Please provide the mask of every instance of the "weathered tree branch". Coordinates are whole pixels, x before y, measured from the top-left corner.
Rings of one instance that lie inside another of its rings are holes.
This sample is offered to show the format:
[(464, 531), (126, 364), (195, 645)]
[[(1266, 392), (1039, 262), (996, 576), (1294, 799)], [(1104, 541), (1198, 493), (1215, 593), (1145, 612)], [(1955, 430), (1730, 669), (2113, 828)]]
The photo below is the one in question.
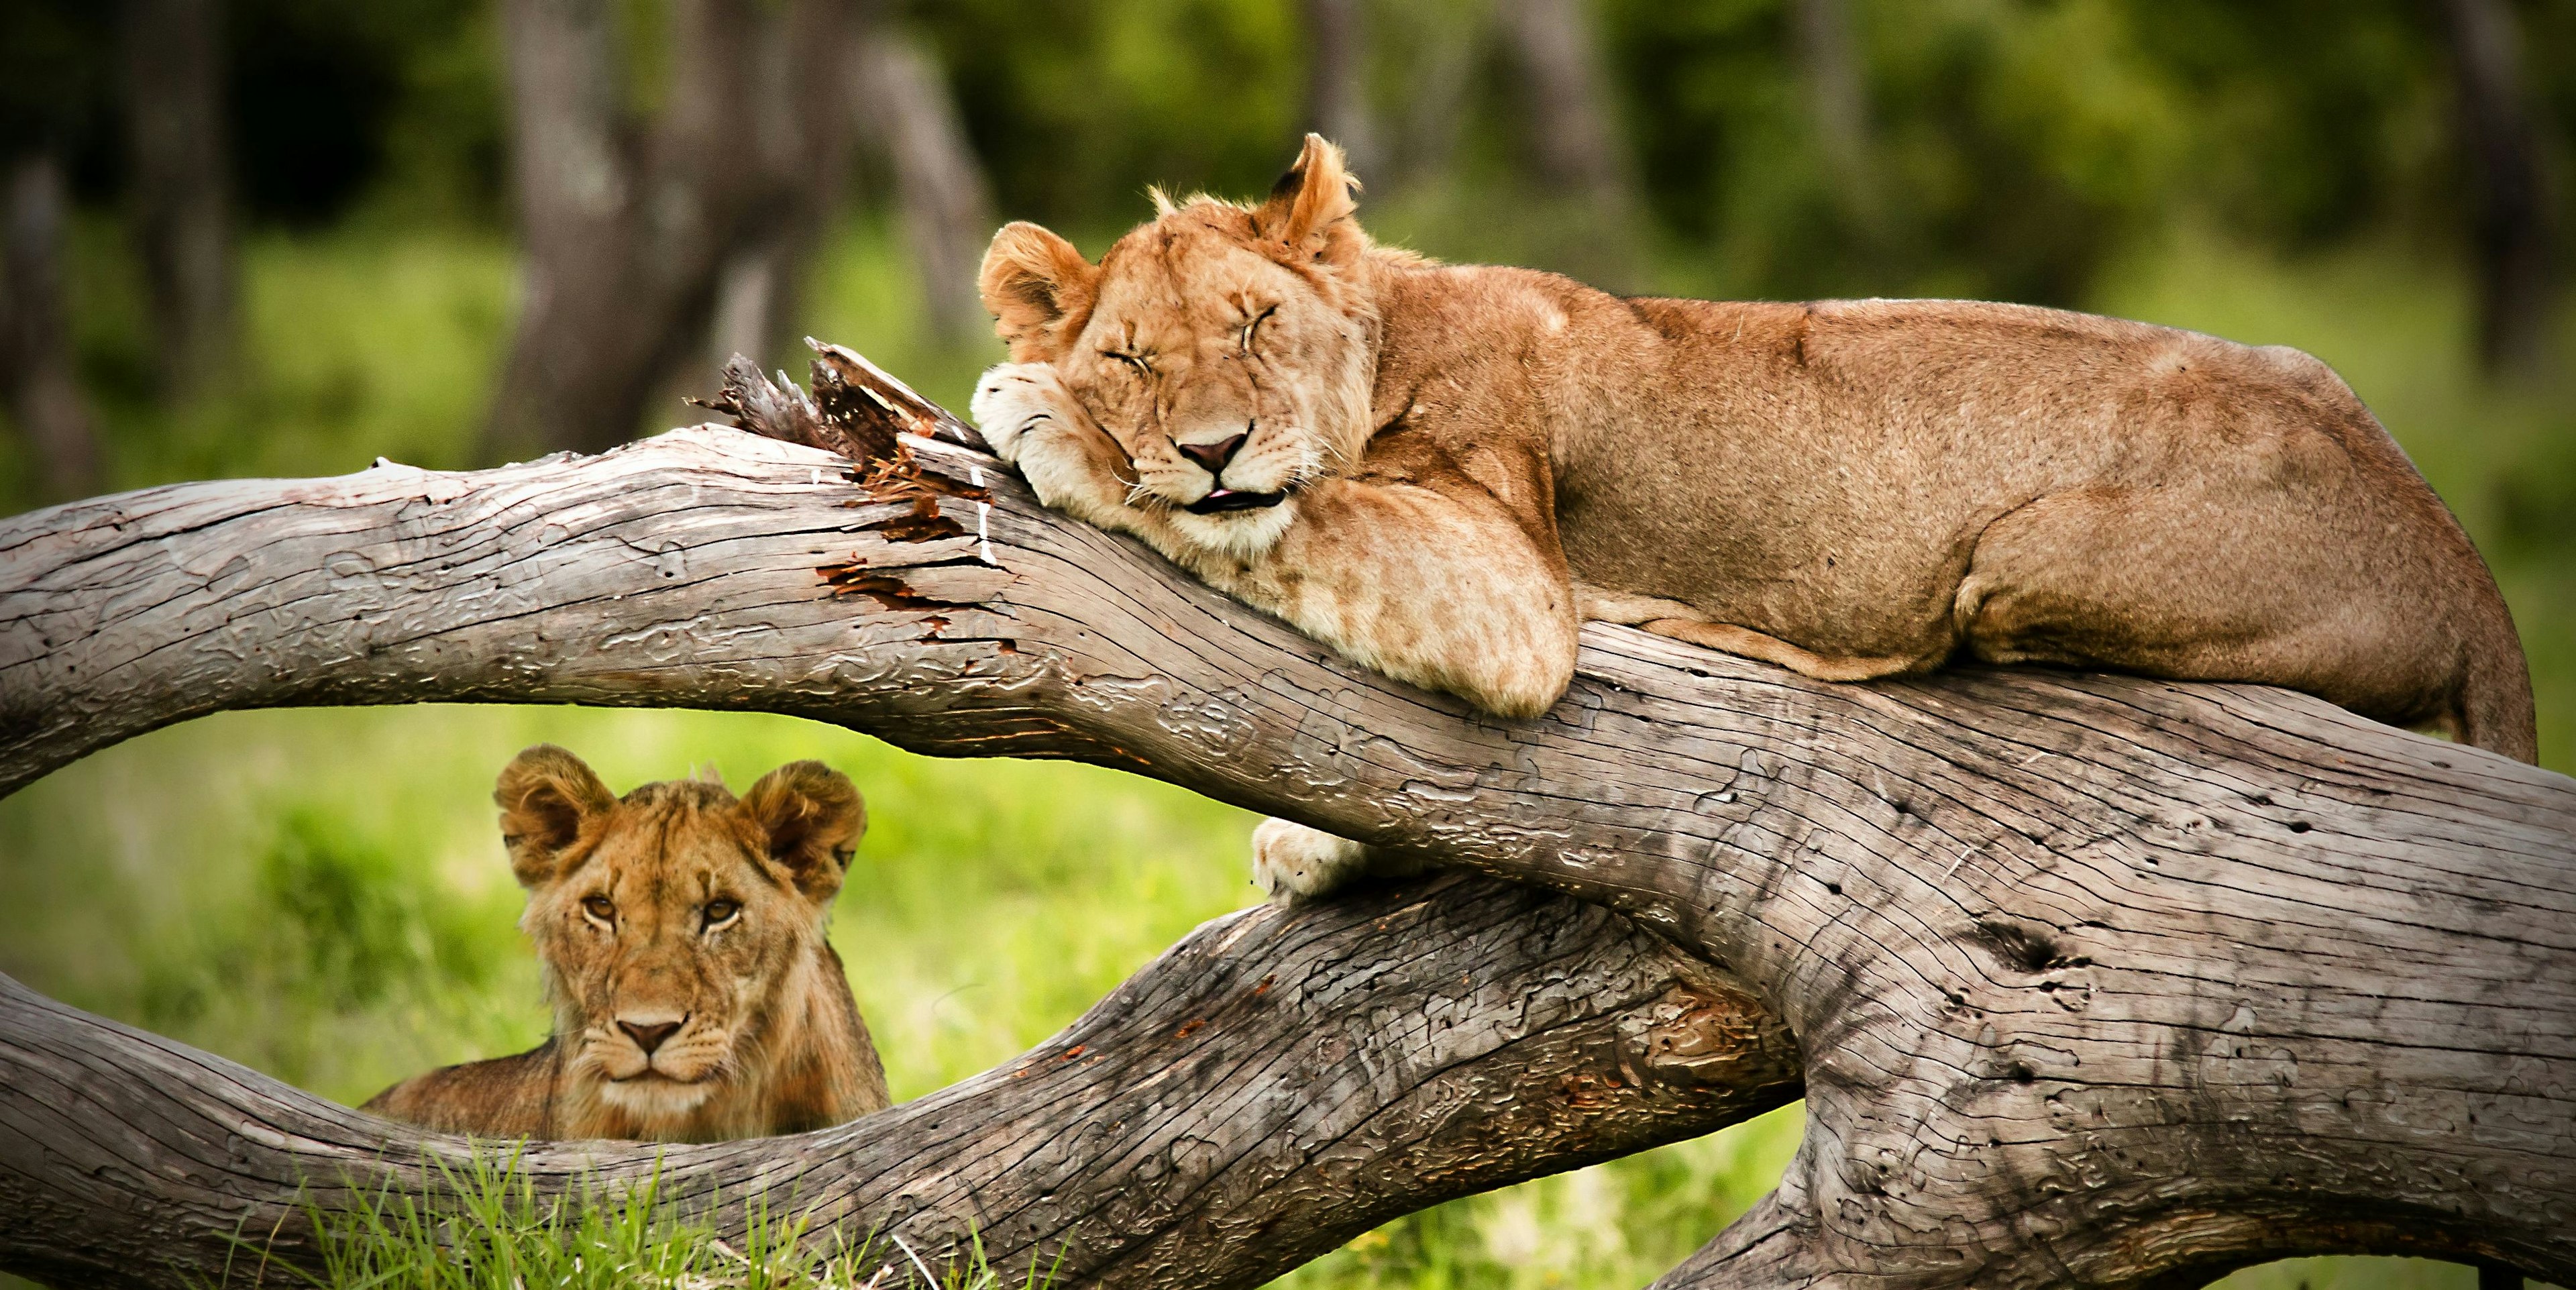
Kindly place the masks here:
[[(0, 524), (0, 784), (14, 785), (114, 740), (217, 708), (455, 698), (759, 708), (843, 723), (925, 752), (1065, 756), (1143, 771), (1230, 801), (1616, 908), (1740, 980), (1797, 1035), (1810, 1106), (1808, 1138), (1777, 1195), (1673, 1276), (1677, 1286), (1867, 1279), (1875, 1286), (2149, 1284), (2304, 1251), (2409, 1252), (2508, 1264), (2569, 1281), (2576, 1259), (2576, 782), (2373, 724), (2288, 692), (2027, 671), (1968, 670), (1900, 683), (1832, 687), (1621, 629), (1589, 629), (1574, 691), (1541, 721), (1504, 725), (1332, 659), (1310, 641), (1185, 579), (1136, 545), (1044, 513), (988, 457), (916, 440), (918, 479), (871, 467), (862, 493), (843, 461), (725, 431), (698, 428), (594, 458), (451, 476), (389, 466), (340, 480), (189, 485), (91, 502)], [(1389, 1019), (1418, 996), (1386, 988)]]
[[(1607, 911), (1485, 880), (1454, 877), (1293, 912), (1267, 906), (1208, 923), (1059, 1035), (1019, 1059), (942, 1092), (825, 1133), (688, 1149), (592, 1144), (532, 1147), (520, 1163), (546, 1194), (658, 1175), (661, 1194), (688, 1202), (759, 1195), (860, 1236), (889, 1230), (920, 1251), (958, 1250), (972, 1236), (998, 1265), (1054, 1267), (1069, 1284), (1254, 1286), (1388, 1218), (1434, 1202), (1704, 1132), (1797, 1097), (1795, 1053), (1760, 1008), (1692, 959)], [(300, 1185), (326, 1205), (390, 1172), (418, 1187), (425, 1160), (454, 1157), (463, 1144), (327, 1104), (222, 1060), (73, 1011), (0, 980), (0, 1256), (0, 1266), (66, 1285), (211, 1285), (244, 1271), (234, 1232), (282, 1262), (310, 1255)]]

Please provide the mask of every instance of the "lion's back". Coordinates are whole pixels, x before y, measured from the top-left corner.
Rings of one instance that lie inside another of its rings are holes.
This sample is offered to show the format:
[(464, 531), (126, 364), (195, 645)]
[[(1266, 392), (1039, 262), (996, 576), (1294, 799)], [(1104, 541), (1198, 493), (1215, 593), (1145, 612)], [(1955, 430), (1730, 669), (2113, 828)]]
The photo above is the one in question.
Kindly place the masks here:
[(492, 1139), (552, 1137), (552, 1105), (557, 1064), (556, 1041), (551, 1038), (537, 1048), (521, 1054), (447, 1066), (402, 1081), (367, 1101), (360, 1110), (436, 1131)]

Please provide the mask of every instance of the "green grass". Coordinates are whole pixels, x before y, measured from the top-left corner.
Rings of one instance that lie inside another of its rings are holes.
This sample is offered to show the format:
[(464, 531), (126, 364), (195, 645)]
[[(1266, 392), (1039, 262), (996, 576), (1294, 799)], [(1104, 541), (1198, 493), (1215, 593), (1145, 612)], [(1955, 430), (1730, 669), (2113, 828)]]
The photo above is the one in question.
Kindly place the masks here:
[[(1193, 925), (1247, 903), (1245, 814), (1136, 777), (1061, 764), (921, 760), (855, 734), (786, 718), (612, 709), (426, 707), (221, 714), (101, 752), (0, 803), (0, 969), (66, 1001), (241, 1060), (322, 1095), (353, 1102), (418, 1069), (531, 1046), (547, 1023), (488, 801), (491, 779), (521, 746), (548, 739), (579, 751), (618, 789), (714, 763), (737, 787), (783, 761), (817, 756), (851, 773), (869, 799), (873, 823), (839, 904), (833, 932), (903, 1099), (1004, 1060), (1055, 1030)], [(259, 240), (248, 255), (249, 361), (238, 387), (173, 417), (141, 400), (146, 358), (114, 244), (89, 229), (79, 286), (85, 360), (102, 392), (119, 486), (201, 475), (327, 473), (361, 468), (378, 453), (434, 467), (465, 462), (510, 308), (507, 248), (468, 236), (368, 233)], [(2350, 378), (2452, 504), (2498, 569), (2535, 665), (2548, 765), (2576, 767), (2576, 405), (2565, 387), (2503, 394), (2470, 374), (2459, 275), (2396, 250), (2369, 248), (2286, 266), (2187, 231), (2117, 266), (2095, 307), (2318, 352)], [(1725, 1133), (1445, 1207), (1389, 1225), (1287, 1278), (1299, 1287), (1600, 1287), (1642, 1284), (1700, 1244), (1774, 1182), (1800, 1131), (1795, 1108)], [(916, 340), (912, 286), (881, 227), (858, 223), (832, 238), (813, 279), (813, 331), (854, 344), (954, 407), (992, 350), (947, 351)], [(2228, 1283), (2243, 1288), (2465, 1286), (2466, 1269), (2402, 1260), (2308, 1260), (2247, 1271)]]
[[(657, 1181), (585, 1194), (541, 1198), (504, 1148), (482, 1148), (467, 1162), (430, 1161), (424, 1191), (358, 1188), (354, 1202), (330, 1208), (308, 1203), (322, 1258), (318, 1273), (296, 1268), (294, 1276), (314, 1286), (358, 1290), (640, 1290), (646, 1286), (707, 1290), (1039, 1290), (1052, 1283), (1051, 1268), (1034, 1265), (1013, 1282), (994, 1272), (977, 1241), (960, 1250), (919, 1250), (897, 1238), (835, 1233), (817, 1228), (792, 1200), (775, 1203), (767, 1196), (682, 1206), (664, 1201)], [(214, 1289), (223, 1290), (239, 1272), (247, 1285), (264, 1285), (267, 1251), (261, 1240), (238, 1238), (238, 1259)]]

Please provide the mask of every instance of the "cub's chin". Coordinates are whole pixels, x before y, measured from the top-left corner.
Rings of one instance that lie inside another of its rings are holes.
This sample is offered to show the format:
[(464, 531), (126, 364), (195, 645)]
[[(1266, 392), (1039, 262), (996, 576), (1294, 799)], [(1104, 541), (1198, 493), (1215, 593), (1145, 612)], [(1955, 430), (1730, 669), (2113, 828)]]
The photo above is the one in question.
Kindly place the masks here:
[(1258, 494), (1221, 492), (1168, 513), (1171, 528), (1192, 545), (1212, 553), (1247, 560), (1266, 554), (1283, 536), (1296, 517), (1296, 497), (1289, 493)]

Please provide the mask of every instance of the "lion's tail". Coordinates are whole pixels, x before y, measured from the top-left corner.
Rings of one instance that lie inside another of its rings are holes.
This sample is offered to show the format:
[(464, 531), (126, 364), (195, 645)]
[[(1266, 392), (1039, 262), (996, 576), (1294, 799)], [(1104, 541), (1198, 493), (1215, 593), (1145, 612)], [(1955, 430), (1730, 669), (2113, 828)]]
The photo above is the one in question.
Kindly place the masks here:
[(2488, 612), (2482, 613), (2470, 640), (2454, 716), (2462, 741), (2534, 765), (2538, 759), (2535, 706), (2528, 665), (2510, 614), (2500, 595), (2490, 590)]

